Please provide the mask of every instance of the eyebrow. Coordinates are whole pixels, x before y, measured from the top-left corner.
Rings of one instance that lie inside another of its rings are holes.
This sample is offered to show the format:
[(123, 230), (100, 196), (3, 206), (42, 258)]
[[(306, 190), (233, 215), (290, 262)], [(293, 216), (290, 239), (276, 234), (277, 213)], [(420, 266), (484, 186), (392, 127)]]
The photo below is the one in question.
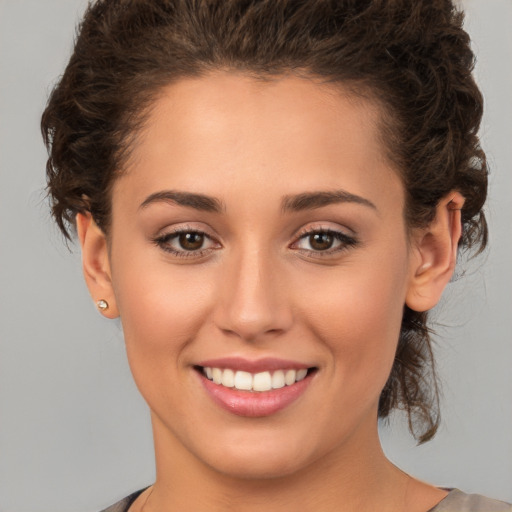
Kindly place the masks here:
[(147, 208), (150, 204), (162, 202), (175, 204), (207, 212), (219, 213), (225, 210), (223, 202), (216, 198), (201, 194), (177, 191), (169, 190), (154, 193), (147, 197), (141, 204), (139, 208), (142, 209)]
[(353, 203), (362, 205), (378, 211), (374, 203), (362, 197), (355, 195), (343, 190), (337, 190), (333, 191), (329, 191), (309, 192), (291, 196), (285, 196), (282, 203), (282, 212), (295, 212), (319, 208), (333, 204), (344, 203)]
[[(333, 204), (344, 203), (354, 203), (369, 207), (377, 211), (377, 207), (370, 201), (362, 197), (343, 190), (338, 190), (334, 191), (328, 191), (308, 192), (295, 195), (285, 196), (282, 201), (282, 209), (283, 213), (290, 212), (295, 212), (319, 208)], [(150, 204), (162, 202), (175, 204), (203, 211), (218, 213), (225, 211), (225, 205), (220, 199), (202, 194), (169, 190), (154, 193), (147, 197), (139, 207), (141, 209), (147, 208)]]

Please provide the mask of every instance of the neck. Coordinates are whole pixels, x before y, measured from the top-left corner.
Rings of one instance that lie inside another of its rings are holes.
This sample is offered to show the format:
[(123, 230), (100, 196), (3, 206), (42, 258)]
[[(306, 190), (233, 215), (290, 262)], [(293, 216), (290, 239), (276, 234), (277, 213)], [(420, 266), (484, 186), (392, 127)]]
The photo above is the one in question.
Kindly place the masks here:
[(377, 430), (377, 422), (366, 432), (359, 430), (342, 446), (306, 467), (287, 475), (269, 478), (240, 478), (234, 475), (220, 473), (194, 456), (160, 425), (158, 418), (153, 418), (153, 424), (156, 454), (157, 478), (143, 512), (159, 512), (207, 510), (211, 512), (234, 510), (245, 512), (282, 512), (297, 509), (303, 512), (326, 511), (402, 511), (406, 497), (408, 477), (388, 461), (381, 448)]

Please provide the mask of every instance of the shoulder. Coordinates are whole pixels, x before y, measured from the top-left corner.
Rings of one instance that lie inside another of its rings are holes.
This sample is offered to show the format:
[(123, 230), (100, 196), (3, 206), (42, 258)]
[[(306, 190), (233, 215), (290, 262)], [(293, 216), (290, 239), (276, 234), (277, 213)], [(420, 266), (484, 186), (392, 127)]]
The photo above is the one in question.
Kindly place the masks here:
[(512, 505), (504, 502), (488, 498), (475, 494), (467, 494), (457, 489), (453, 489), (449, 493), (438, 505), (428, 512), (512, 512)]
[(101, 511), (102, 512), (127, 512), (129, 508), (133, 503), (136, 499), (145, 489), (140, 490), (133, 493), (116, 503)]
[[(504, 502), (488, 498), (475, 494), (467, 494), (454, 488), (438, 505), (428, 512), (512, 512), (512, 505)], [(136, 499), (145, 489), (143, 489), (131, 494), (118, 502), (100, 512), (126, 512)]]

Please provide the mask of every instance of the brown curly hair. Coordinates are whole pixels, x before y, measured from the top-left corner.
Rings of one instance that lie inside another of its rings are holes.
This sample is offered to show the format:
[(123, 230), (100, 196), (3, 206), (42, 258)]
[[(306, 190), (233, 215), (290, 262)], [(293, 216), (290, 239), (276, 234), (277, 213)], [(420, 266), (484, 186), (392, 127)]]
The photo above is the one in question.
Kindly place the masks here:
[[(376, 100), (384, 113), (381, 132), (390, 158), (401, 174), (406, 191), (405, 216), (409, 227), (425, 226), (433, 219), (439, 199), (456, 189), (466, 198), (462, 212), (463, 235), (459, 246), (481, 251), (487, 243), (487, 227), (482, 209), (487, 193), (487, 164), (477, 136), (484, 101), (472, 77), (474, 59), (468, 34), (462, 28), (464, 15), (448, 0), (100, 0), (89, 5), (79, 29), (73, 54), (59, 83), (54, 88), (42, 118), (42, 131), (49, 153), (47, 176), (53, 216), (68, 239), (77, 212), (90, 211), (100, 227), (109, 234), (111, 186), (127, 159), (144, 118), (161, 88), (183, 77), (199, 76), (216, 69), (239, 70), (261, 78), (290, 73), (321, 77), (325, 81), (342, 84), (353, 92)], [(388, 381), (380, 397), (379, 416), (385, 418), (394, 407), (408, 412), (410, 430), (420, 443), (432, 438), (439, 424), (439, 397), (426, 312), (415, 312), (405, 305), (401, 332), (394, 364)]]

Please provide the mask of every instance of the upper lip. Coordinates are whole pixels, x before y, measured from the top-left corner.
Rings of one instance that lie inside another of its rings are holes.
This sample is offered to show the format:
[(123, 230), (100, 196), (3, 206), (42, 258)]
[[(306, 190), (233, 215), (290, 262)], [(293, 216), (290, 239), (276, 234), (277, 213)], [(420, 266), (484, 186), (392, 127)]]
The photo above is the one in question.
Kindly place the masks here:
[(267, 371), (271, 371), (287, 369), (297, 369), (295, 370), (311, 368), (313, 366), (295, 361), (269, 357), (253, 360), (246, 359), (241, 357), (224, 357), (213, 359), (205, 360), (198, 363), (197, 366), (206, 367), (226, 369), (231, 369), (237, 371), (245, 371), (251, 373), (257, 373)]

